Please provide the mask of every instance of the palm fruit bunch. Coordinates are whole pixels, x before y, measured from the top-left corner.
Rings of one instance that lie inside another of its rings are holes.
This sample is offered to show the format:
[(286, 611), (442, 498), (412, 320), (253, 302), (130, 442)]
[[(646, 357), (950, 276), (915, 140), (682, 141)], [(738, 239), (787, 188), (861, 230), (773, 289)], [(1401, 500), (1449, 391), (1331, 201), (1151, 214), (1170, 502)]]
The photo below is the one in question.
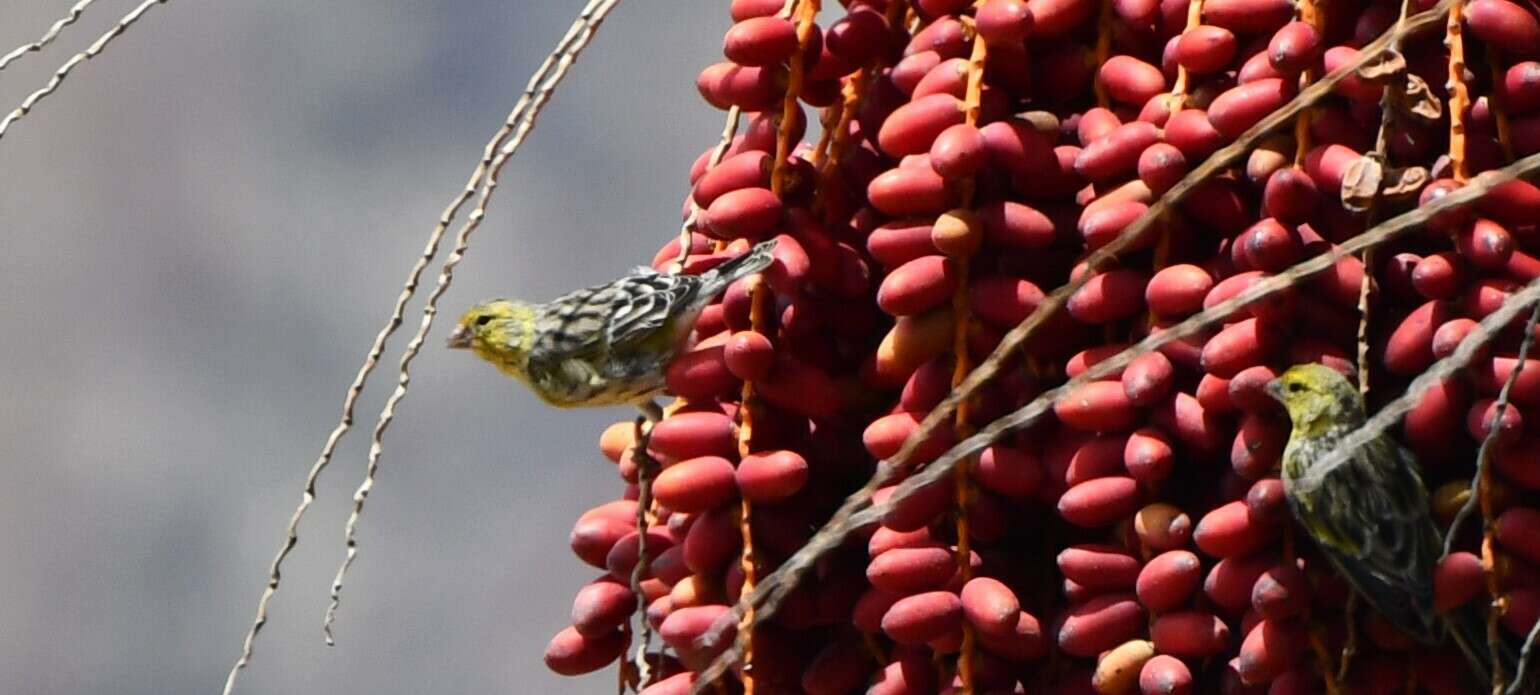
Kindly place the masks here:
[[(568, 676), (620, 665), (622, 682), (650, 695), (688, 692), (711, 659), (738, 638), (744, 655), (708, 692), (903, 693), (1470, 693), (1476, 686), (1454, 646), (1417, 644), (1353, 596), (1290, 519), (1277, 469), (1291, 425), (1263, 387), (1292, 363), (1321, 362), (1362, 378), (1371, 412), (1396, 397), (1540, 272), (1540, 188), (1517, 178), (1161, 348), (1058, 398), (1048, 416), (1005, 435), (823, 556), (768, 620), (749, 615), (736, 633), (708, 629), (806, 542), (907, 441), (915, 451), (873, 499), (890, 499), (897, 481), (982, 427), (1107, 358), (1405, 213), (1430, 204), (1540, 149), (1540, 22), (1535, 4), (1512, 0), (858, 0), (822, 9), (816, 0), (732, 0), (722, 62), (704, 68), (696, 82), (707, 104), (729, 112), (730, 130), (691, 167), (682, 236), (664, 245), (652, 264), (696, 273), (774, 237), (776, 262), (760, 277), (737, 282), (698, 322), (694, 345), (667, 373), (674, 400), (639, 452), (633, 422), (616, 423), (599, 440), (624, 483), (620, 499), (582, 514), (570, 535), (574, 554), (604, 573), (576, 593), (572, 625), (552, 639), (545, 662)], [(1500, 640), (1522, 638), (1540, 614), (1540, 361), (1524, 359), (1522, 319), (1422, 395), (1392, 434), (1416, 455), (1441, 527), (1474, 495), (1481, 513), (1435, 573), (1437, 609), (1490, 601)], [(919, 425), (1016, 326), (1042, 308), (1041, 326), (939, 429)], [(1247, 133), (1344, 65), (1355, 68), (1270, 132)], [(1472, 490), (1478, 447), (1491, 436), (1490, 470)], [(1203, 163), (1244, 136), (1247, 149), (1215, 167)], [(1062, 303), (1050, 299), (1066, 282), (1079, 285)]]

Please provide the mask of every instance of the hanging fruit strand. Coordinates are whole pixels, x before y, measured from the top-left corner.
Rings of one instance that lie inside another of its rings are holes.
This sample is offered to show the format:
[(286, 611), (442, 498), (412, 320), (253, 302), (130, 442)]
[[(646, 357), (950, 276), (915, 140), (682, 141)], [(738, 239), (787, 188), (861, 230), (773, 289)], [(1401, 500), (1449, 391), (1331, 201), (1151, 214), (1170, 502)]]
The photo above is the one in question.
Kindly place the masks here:
[[(788, 180), (788, 164), (797, 135), (795, 129), (799, 114), (798, 98), (805, 80), (806, 55), (814, 28), (813, 23), (819, 10), (819, 0), (788, 0), (781, 13), (795, 22), (797, 47), (789, 59), (789, 69), (779, 126), (776, 134), (774, 158), (771, 171), (771, 190), (777, 198), (785, 199)], [(744, 576), (741, 592), (744, 596), (752, 593), (758, 579), (758, 562), (753, 535), (753, 507), (747, 495), (742, 495), (739, 519), (742, 542), (741, 568)], [(758, 398), (753, 380), (744, 379), (738, 413), (739, 419), (738, 441), (740, 461), (754, 453), (754, 427)], [(738, 638), (743, 644), (743, 665), (740, 679), (744, 695), (753, 695), (756, 688), (753, 657), (755, 622), (753, 611), (745, 613), (740, 623)], [(767, 305), (773, 300), (760, 274), (748, 279), (751, 330), (761, 335), (765, 333)]]
[[(1106, 63), (1111, 53), (1112, 37), (1114, 29), (1114, 0), (1100, 0), (1097, 18), (1097, 31), (1094, 52), (1090, 57), (1093, 70), (1098, 68)], [(1106, 86), (1099, 75), (1093, 81), (1093, 89), (1098, 107), (1107, 108), (1111, 103)]]
[(1465, 77), (1466, 72), (1463, 11), (1465, 6), (1464, 0), (1455, 0), (1449, 7), (1445, 43), (1449, 53), (1447, 90), (1449, 94), (1449, 151), (1453, 179), (1463, 183), (1469, 179), (1469, 171), (1467, 145), (1467, 121), (1470, 104), (1469, 92)]
[[(952, 348), (954, 367), (951, 383), (954, 388), (965, 380), (972, 367), (968, 344), (968, 338), (972, 315), (969, 298), (970, 253), (959, 253), (954, 256), (957, 266), (958, 284), (952, 298)], [(969, 511), (974, 491), (970, 470), (975, 459), (971, 457), (958, 460), (953, 469), (957, 572), (963, 585), (972, 579), (972, 557)], [(964, 124), (976, 128), (980, 114), (987, 43), (983, 37), (975, 35), (967, 65), (967, 81), (964, 102)], [(965, 620), (962, 624), (962, 641), (955, 666), (964, 694), (971, 695), (975, 689), (973, 668), (976, 635), (973, 627)], [(963, 236), (976, 239), (979, 233), (977, 218), (969, 209), (974, 203), (976, 183), (971, 175), (957, 182), (961, 204), (956, 214)], [(965, 401), (960, 403), (954, 418), (954, 428), (959, 441), (974, 433), (970, 420), (970, 404)], [(973, 249), (974, 244), (964, 242), (960, 251)]]
[(632, 683), (632, 688), (638, 692), (652, 682), (653, 666), (648, 663), (652, 632), (646, 616), (647, 598), (642, 586), (648, 566), (647, 534), (651, 520), (652, 494), (652, 481), (660, 466), (647, 451), (652, 425), (663, 418), (654, 405), (647, 416), (638, 417), (635, 425), (634, 444), (631, 450), (631, 456), (637, 467), (637, 500), (636, 523), (638, 532), (637, 543), (637, 561), (630, 574), (629, 583), (636, 600), (635, 614), (640, 637), (633, 661), (629, 666), (622, 660), (620, 679), (623, 687), (628, 681)]
[[(1488, 594), (1492, 602), (1487, 614), (1487, 639), (1492, 659), (1491, 674), (1493, 695), (1503, 695), (1507, 681), (1506, 667), (1501, 656), (1504, 645), (1500, 629), (1500, 620), (1508, 605), (1500, 582), (1496, 544), (1495, 481), (1491, 458), (1505, 412), (1512, 406), (1509, 401), (1511, 391), (1525, 367), (1540, 316), (1540, 304), (1536, 304), (1524, 328), (1523, 336), (1517, 355), (1517, 360), (1499, 392), (1494, 405), (1494, 417), (1477, 455), (1477, 478), (1475, 499), (1479, 505), (1482, 521), (1482, 536), (1480, 554)], [(1515, 681), (1519, 686), (1523, 681)]]

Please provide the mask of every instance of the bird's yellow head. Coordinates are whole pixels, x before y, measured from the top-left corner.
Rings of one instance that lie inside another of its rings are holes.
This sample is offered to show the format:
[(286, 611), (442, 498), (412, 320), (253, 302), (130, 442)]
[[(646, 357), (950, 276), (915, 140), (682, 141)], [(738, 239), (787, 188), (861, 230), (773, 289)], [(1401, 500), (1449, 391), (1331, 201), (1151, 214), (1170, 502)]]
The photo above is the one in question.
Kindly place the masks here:
[(1355, 385), (1339, 371), (1321, 364), (1312, 363), (1293, 366), (1267, 385), (1267, 392), (1283, 404), (1293, 423), (1296, 435), (1315, 436), (1333, 426), (1361, 424), (1365, 417), (1362, 399)]
[(528, 355), (534, 341), (534, 310), (528, 305), (517, 301), (498, 299), (482, 302), (472, 307), (463, 314), (448, 339), (448, 347), (458, 349), (468, 349), (510, 375), (522, 379), (528, 362)]

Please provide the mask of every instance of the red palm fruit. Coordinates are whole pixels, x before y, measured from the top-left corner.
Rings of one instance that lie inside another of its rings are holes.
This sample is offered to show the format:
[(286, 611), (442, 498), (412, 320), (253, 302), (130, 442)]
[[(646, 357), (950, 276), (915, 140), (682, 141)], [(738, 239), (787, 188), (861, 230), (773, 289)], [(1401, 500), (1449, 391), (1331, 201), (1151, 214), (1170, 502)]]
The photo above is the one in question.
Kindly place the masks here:
[(1497, 472), (1507, 481), (1529, 490), (1540, 490), (1540, 466), (1535, 462), (1540, 462), (1540, 439), (1530, 434), (1511, 447), (1493, 452), (1493, 463)]
[(950, 126), (964, 121), (962, 102), (951, 94), (937, 93), (923, 96), (900, 107), (885, 119), (877, 139), (884, 152), (894, 157), (927, 152), (938, 135)]
[(1189, 695), (1193, 692), (1194, 682), (1191, 671), (1180, 659), (1167, 655), (1156, 655), (1144, 664), (1139, 677), (1139, 684), (1141, 695)]
[(676, 511), (689, 512), (699, 512), (709, 510), (736, 498), (737, 490), (735, 470), (732, 463), (718, 456), (703, 456), (672, 464), (659, 473), (653, 484), (653, 493), (660, 503)]
[(1136, 170), (1139, 178), (1154, 195), (1162, 194), (1178, 183), (1190, 171), (1186, 155), (1176, 146), (1166, 143), (1156, 143), (1145, 148), (1140, 154), (1136, 166)]
[(1302, 571), (1294, 564), (1279, 564), (1265, 571), (1252, 586), (1251, 601), (1253, 609), (1264, 618), (1282, 620), (1302, 614), (1309, 607), (1311, 594), (1310, 584)]
[(1540, 54), (1540, 23), (1533, 14), (1517, 4), (1508, 0), (1474, 0), (1465, 11), (1466, 21), (1472, 32), (1483, 41), (1493, 45), (1508, 54), (1519, 57), (1533, 57)]
[(1526, 507), (1514, 507), (1505, 511), (1498, 517), (1496, 527), (1496, 538), (1503, 547), (1530, 562), (1540, 563), (1540, 510)]
[(1239, 85), (1218, 96), (1209, 106), (1208, 118), (1214, 129), (1230, 139), (1235, 138), (1292, 98), (1293, 90), (1286, 80), (1277, 78), (1267, 78)]
[(1461, 551), (1451, 553), (1440, 561), (1434, 572), (1435, 608), (1441, 614), (1456, 609), (1477, 596), (1485, 592), (1485, 575), (1479, 557), (1471, 553)]
[[(1154, 124), (1140, 121), (1135, 121), (1117, 127), (1105, 135), (1087, 144), (1075, 160), (1075, 171), (1088, 180), (1102, 182), (1123, 178), (1137, 171), (1139, 161), (1144, 151), (1160, 141), (1160, 133)], [(1110, 63), (1126, 56), (1112, 58)]]
[(983, 487), (1009, 499), (1024, 500), (1033, 496), (1041, 489), (1046, 477), (1046, 471), (1040, 457), (1030, 451), (1019, 448), (997, 445), (985, 450), (973, 468), (974, 477)]
[(1198, 588), (1203, 578), (1201, 560), (1194, 554), (1185, 550), (1169, 550), (1150, 559), (1139, 572), (1135, 587), (1140, 603), (1151, 613), (1159, 614), (1176, 608), (1186, 603)]
[(1524, 420), (1519, 408), (1511, 404), (1502, 411), (1502, 416), (1499, 421), (1496, 399), (1484, 398), (1474, 402), (1468, 412), (1466, 419), (1467, 430), (1472, 437), (1478, 440), (1484, 440), (1495, 428), (1496, 434), (1496, 446), (1501, 447), (1511, 446), (1523, 436)]
[(676, 413), (659, 422), (652, 430), (648, 450), (666, 463), (704, 456), (736, 456), (737, 446), (735, 427), (732, 418), (720, 412), (694, 411)]
[(1285, 75), (1296, 75), (1304, 70), (1314, 66), (1323, 54), (1323, 38), (1321, 32), (1311, 22), (1295, 21), (1287, 24), (1276, 32), (1268, 45), (1267, 52), (1268, 60), (1274, 69)]
[(1250, 556), (1225, 558), (1216, 563), (1205, 578), (1204, 585), (1205, 594), (1217, 605), (1237, 615), (1250, 608), (1252, 591), (1257, 579), (1270, 568), (1277, 564), (1277, 559), (1272, 553), (1258, 553)]
[(1146, 302), (1152, 312), (1167, 318), (1182, 318), (1203, 308), (1204, 298), (1214, 288), (1214, 281), (1208, 272), (1197, 266), (1188, 264), (1179, 264), (1162, 269), (1152, 277), (1145, 290)]
[(1067, 33), (1090, 18), (1095, 10), (1096, 4), (1090, 0), (1028, 0), (1028, 7), (1033, 19), (1033, 27), (1029, 35), (1031, 38), (1044, 39), (1060, 36)]
[(596, 517), (578, 520), (570, 535), (570, 546), (575, 554), (584, 562), (592, 566), (602, 569), (606, 567), (606, 559), (615, 545), (622, 537), (634, 532), (635, 528), (634, 518), (629, 522), (613, 518)]
[(963, 586), (960, 595), (964, 614), (970, 624), (982, 632), (1002, 637), (1009, 637), (1015, 632), (1020, 612), (1020, 603), (1013, 591), (999, 580), (987, 577), (976, 577)]
[(908, 695), (912, 693), (923, 693), (936, 691), (938, 677), (931, 662), (929, 650), (922, 649), (903, 650), (895, 650), (893, 660), (876, 673), (869, 687), (866, 691), (867, 695)]
[(866, 575), (871, 584), (878, 589), (898, 595), (907, 595), (943, 587), (956, 573), (956, 562), (951, 552), (943, 547), (893, 548), (873, 558), (867, 568)]
[(713, 640), (708, 638), (707, 633), (716, 621), (728, 613), (730, 609), (725, 605), (702, 605), (704, 606), (683, 607), (674, 609), (659, 627), (659, 636), (672, 647), (685, 653), (694, 652), (709, 655), (729, 645), (732, 641), (735, 630), (729, 629), (719, 639)]
[(1089, 657), (1123, 642), (1137, 634), (1143, 625), (1144, 617), (1139, 605), (1130, 594), (1110, 594), (1093, 598), (1069, 610), (1058, 630), (1058, 644), (1061, 649), (1074, 656)]
[(1133, 587), (1140, 572), (1140, 561), (1129, 552), (1119, 547), (1101, 544), (1082, 544), (1069, 547), (1059, 553), (1056, 563), (1064, 577), (1086, 587), (1097, 590), (1125, 590)]
[(1226, 414), (1238, 412), (1239, 407), (1230, 396), (1230, 380), (1219, 377), (1212, 374), (1204, 374), (1199, 382), (1194, 396), (1198, 403), (1208, 412), (1219, 414)]
[(1187, 448), (1191, 454), (1207, 457), (1219, 454), (1232, 441), (1226, 424), (1218, 415), (1206, 411), (1193, 396), (1182, 392), (1178, 392), (1154, 409), (1151, 415), (1151, 422)]
[(736, 508), (720, 507), (703, 514), (692, 523), (683, 543), (683, 558), (687, 567), (699, 574), (708, 574), (720, 570), (723, 565), (736, 556), (741, 543), (741, 533), (735, 518)]
[(1265, 523), (1285, 522), (1288, 511), (1284, 488), (1280, 479), (1273, 477), (1256, 480), (1248, 490), (1245, 499), (1246, 506), (1251, 516)]
[(573, 628), (581, 635), (588, 638), (601, 638), (615, 631), (625, 622), (636, 605), (636, 599), (628, 585), (608, 576), (604, 576), (591, 582), (578, 592), (573, 602), (572, 611)]
[(1138, 106), (1143, 104), (1151, 98), (1167, 89), (1166, 80), (1160, 69), (1131, 56), (1123, 55), (1115, 55), (1108, 59), (1099, 67), (1098, 76), (1108, 95), (1114, 100), (1126, 104)]
[(1269, 412), (1265, 413), (1248, 413), (1242, 417), (1231, 451), (1231, 468), (1244, 479), (1255, 480), (1267, 474), (1277, 466), (1290, 435), (1289, 422)]
[(1306, 650), (1308, 639), (1303, 624), (1296, 620), (1275, 621), (1264, 619), (1248, 633), (1241, 647), (1238, 667), (1242, 681), (1248, 684), (1260, 684), (1269, 681), (1293, 667)]
[(604, 667), (618, 659), (627, 643), (626, 635), (617, 630), (609, 633), (586, 638), (573, 627), (568, 627), (559, 632), (548, 644), (544, 656), (546, 667), (561, 675), (573, 676), (591, 672)]
[(745, 498), (755, 502), (772, 503), (784, 501), (792, 497), (806, 485), (809, 474), (808, 462), (801, 454), (787, 449), (756, 453), (744, 458), (735, 471), (737, 486)]
[(1110, 381), (1093, 381), (1085, 384), (1067, 394), (1064, 398), (1054, 404), (1054, 414), (1065, 424), (1085, 431), (1100, 432), (1110, 432), (1130, 429), (1138, 424), (1141, 413), (1128, 398), (1120, 382)]
[(949, 300), (956, 290), (958, 273), (955, 261), (944, 256), (936, 255), (921, 257), (907, 262), (892, 271), (883, 281), (878, 291), (877, 302), (884, 311), (895, 316), (906, 316), (920, 314)]
[(1175, 376), (1174, 366), (1164, 354), (1159, 352), (1150, 352), (1135, 358), (1125, 369), (1121, 379), (1124, 392), (1132, 404), (1141, 407), (1153, 406), (1165, 397), (1173, 387)]
[[(633, 530), (615, 542), (605, 559), (605, 567), (613, 578), (628, 582), (639, 559), (641, 534)], [(654, 557), (671, 547), (674, 542), (665, 529), (649, 528), (646, 534), (646, 545), (649, 558)]]
[(980, 35), (990, 46), (1020, 43), (1034, 27), (1033, 16), (1026, 0), (988, 0), (976, 10), (976, 26)]
[(961, 600), (956, 594), (946, 591), (931, 591), (900, 599), (891, 606), (881, 620), (883, 632), (900, 644), (913, 645), (923, 644), (956, 628), (961, 622), (963, 615)]
[[(950, 508), (954, 499), (951, 478), (922, 487), (897, 502), (882, 515), (882, 524), (900, 531), (910, 531), (929, 525), (940, 515)], [(874, 494), (873, 504), (881, 504), (894, 495), (899, 488), (895, 487), (879, 490), (880, 498)]]
[(1230, 634), (1228, 626), (1221, 620), (1212, 614), (1200, 611), (1182, 611), (1162, 615), (1156, 618), (1150, 629), (1151, 637), (1160, 653), (1187, 658), (1204, 658), (1220, 654), (1230, 646)]
[(1235, 323), (1223, 329), (1205, 344), (1202, 355), (1203, 368), (1207, 372), (1223, 378), (1230, 378), (1245, 368), (1261, 364), (1269, 359), (1284, 343), (1284, 335), (1275, 324), (1252, 318)]
[(1083, 482), (1071, 488), (1059, 499), (1058, 508), (1061, 516), (1073, 524), (1084, 527), (1094, 527), (1107, 526), (1122, 520), (1133, 514), (1138, 509), (1140, 494), (1137, 483), (1133, 478), (1119, 477), (1104, 477)]
[(1175, 44), (1175, 60), (1192, 74), (1203, 75), (1221, 71), (1234, 59), (1237, 49), (1237, 42), (1234, 33), (1222, 27), (1207, 25), (1199, 25), (1182, 33)]
[(791, 57), (799, 49), (796, 28), (792, 21), (772, 16), (764, 16), (746, 19), (738, 22), (728, 30), (724, 38), (724, 55), (737, 64), (763, 67), (777, 65)]
[(1224, 558), (1233, 558), (1248, 555), (1265, 547), (1275, 541), (1279, 529), (1278, 525), (1254, 517), (1244, 501), (1233, 501), (1208, 512), (1198, 523), (1193, 534), (1194, 543), (1208, 555)]
[(1146, 484), (1157, 483), (1169, 477), (1175, 464), (1175, 452), (1168, 438), (1157, 428), (1147, 427), (1136, 431), (1129, 436), (1123, 450), (1123, 465), (1128, 474), (1137, 480)]
[(986, 650), (1003, 658), (1016, 662), (1023, 662), (1040, 658), (1047, 652), (1047, 640), (1036, 617), (1023, 611), (1017, 617), (1014, 627), (1009, 635), (999, 635), (981, 630), (977, 635), (979, 644)]

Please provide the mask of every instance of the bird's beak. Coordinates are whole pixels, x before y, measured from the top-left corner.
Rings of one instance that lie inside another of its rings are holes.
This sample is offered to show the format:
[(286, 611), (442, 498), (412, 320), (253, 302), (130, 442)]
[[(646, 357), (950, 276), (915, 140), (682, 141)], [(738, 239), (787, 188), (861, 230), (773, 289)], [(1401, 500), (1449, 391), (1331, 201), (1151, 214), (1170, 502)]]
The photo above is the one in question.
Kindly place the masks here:
[(1280, 402), (1283, 402), (1283, 387), (1281, 379), (1275, 378), (1267, 383), (1264, 388), (1265, 392), (1274, 399)]
[(465, 325), (457, 325), (447, 339), (447, 347), (454, 349), (467, 349), (471, 347), (472, 343), (472, 333)]

